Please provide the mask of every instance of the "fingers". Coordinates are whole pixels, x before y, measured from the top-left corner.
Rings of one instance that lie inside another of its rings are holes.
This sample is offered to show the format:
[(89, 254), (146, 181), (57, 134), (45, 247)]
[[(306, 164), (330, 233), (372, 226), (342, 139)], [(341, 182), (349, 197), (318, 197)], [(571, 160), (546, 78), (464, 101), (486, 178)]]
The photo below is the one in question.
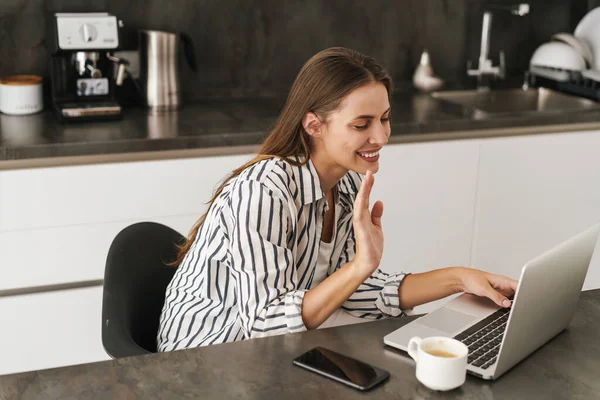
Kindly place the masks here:
[(359, 202), (358, 206), (362, 209), (368, 209), (369, 205), (370, 193), (373, 186), (374, 180), (373, 175), (371, 171), (367, 171), (366, 175), (361, 184), (361, 186), (357, 195), (356, 201)]
[(513, 279), (508, 278), (510, 279), (509, 283), (511, 288), (514, 294), (515, 293), (516, 293), (518, 285), (518, 281)]
[(383, 204), (381, 201), (377, 201), (374, 205), (371, 212), (371, 220), (374, 225), (380, 228), (382, 227), (381, 223), (381, 219), (383, 212)]
[(364, 179), (363, 179), (355, 200), (354, 205), (354, 216), (357, 218), (361, 218), (363, 213), (368, 211), (369, 203), (370, 199), (370, 192), (373, 185), (374, 179), (372, 172), (368, 171)]
[(490, 287), (485, 291), (485, 296), (489, 298), (497, 304), (498, 306), (506, 308), (510, 307), (511, 303), (510, 300), (499, 292)]
[(381, 229), (381, 219), (383, 212), (383, 204), (380, 200), (374, 204), (371, 212), (369, 212), (370, 194), (372, 188), (374, 184), (374, 178), (373, 173), (368, 169), (366, 175), (362, 182), (354, 204), (354, 220), (360, 220), (368, 218), (364, 213), (368, 213), (370, 215), (371, 223)]
[(502, 275), (489, 274), (488, 279), (493, 287), (497, 290), (501, 291), (503, 294), (511, 296), (515, 294), (518, 286), (518, 281)]

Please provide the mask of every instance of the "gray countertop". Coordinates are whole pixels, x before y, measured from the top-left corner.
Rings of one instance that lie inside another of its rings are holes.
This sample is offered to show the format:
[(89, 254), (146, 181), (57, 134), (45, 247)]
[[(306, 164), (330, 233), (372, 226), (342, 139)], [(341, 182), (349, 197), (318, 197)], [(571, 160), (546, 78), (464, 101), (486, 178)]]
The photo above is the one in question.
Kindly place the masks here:
[[(202, 154), (215, 155), (255, 151), (276, 118), (284, 102), (283, 98), (257, 98), (243, 100), (221, 99), (208, 100), (190, 104), (176, 112), (152, 115), (145, 110), (137, 108), (125, 109), (123, 120), (112, 121), (59, 124), (50, 111), (28, 116), (0, 115), (0, 169), (23, 166), (47, 165), (59, 159), (68, 158), (120, 155), (122, 160), (134, 159), (137, 153), (153, 154), (153, 158), (161, 158), (171, 151), (203, 150)], [(600, 127), (600, 111), (561, 113), (532, 116), (514, 116), (508, 115), (491, 119), (476, 119), (450, 109), (439, 100), (423, 94), (403, 93), (392, 96), (392, 135), (390, 143), (482, 137), (491, 135), (524, 134), (575, 129), (592, 129)]]
[[(452, 398), (469, 399), (564, 399), (569, 398), (588, 399), (597, 398), (600, 390), (600, 289), (582, 293), (576, 314), (568, 328), (495, 382), (486, 381), (470, 376), (462, 387), (449, 392), (434, 392), (424, 387), (415, 378), (414, 363), (407, 355), (383, 344), (382, 337), (415, 317), (406, 317), (265, 338), (166, 353), (148, 355), (90, 364), (10, 375), (0, 377), (0, 399), (102, 399), (129, 398), (272, 399), (422, 399)], [(388, 370), (392, 377), (386, 382), (369, 392), (362, 393), (292, 365), (293, 358), (316, 346), (323, 346)]]

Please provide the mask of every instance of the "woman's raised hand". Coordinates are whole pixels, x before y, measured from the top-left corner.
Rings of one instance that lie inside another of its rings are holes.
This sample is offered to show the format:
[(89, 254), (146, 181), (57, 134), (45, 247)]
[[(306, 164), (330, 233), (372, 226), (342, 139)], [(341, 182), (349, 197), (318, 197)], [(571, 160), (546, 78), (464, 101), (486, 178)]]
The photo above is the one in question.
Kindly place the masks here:
[(354, 259), (354, 264), (364, 276), (365, 280), (372, 272), (378, 268), (382, 255), (384, 242), (381, 222), (381, 218), (383, 213), (383, 204), (380, 200), (374, 204), (371, 211), (369, 211), (369, 203), (370, 193), (374, 183), (374, 177), (372, 171), (367, 171), (365, 178), (364, 178), (354, 203), (353, 225), (356, 244), (356, 253)]

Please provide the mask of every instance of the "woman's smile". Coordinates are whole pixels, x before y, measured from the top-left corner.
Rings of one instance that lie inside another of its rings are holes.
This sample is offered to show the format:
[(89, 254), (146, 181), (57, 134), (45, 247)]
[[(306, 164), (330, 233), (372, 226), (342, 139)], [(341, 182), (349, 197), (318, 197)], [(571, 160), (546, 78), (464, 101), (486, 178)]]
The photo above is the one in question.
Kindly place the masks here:
[(372, 163), (377, 162), (379, 158), (379, 150), (381, 149), (375, 149), (377, 150), (361, 151), (357, 152), (356, 154), (362, 159), (367, 162)]

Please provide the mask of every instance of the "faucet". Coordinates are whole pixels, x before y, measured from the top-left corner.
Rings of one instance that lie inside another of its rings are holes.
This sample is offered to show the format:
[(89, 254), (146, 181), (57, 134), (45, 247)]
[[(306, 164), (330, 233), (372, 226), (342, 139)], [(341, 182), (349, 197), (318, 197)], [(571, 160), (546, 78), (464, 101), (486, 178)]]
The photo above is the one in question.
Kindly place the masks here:
[(495, 67), (489, 58), (490, 38), (492, 19), (492, 10), (504, 10), (509, 11), (512, 15), (523, 16), (529, 14), (530, 8), (529, 3), (522, 3), (511, 5), (488, 5), (483, 15), (480, 52), (477, 69), (471, 69), (471, 61), (467, 63), (467, 75), (477, 77), (477, 89), (484, 91), (490, 89), (485, 83), (484, 76), (491, 76), (502, 79), (504, 78), (506, 69), (504, 51), (499, 51), (499, 65)]

